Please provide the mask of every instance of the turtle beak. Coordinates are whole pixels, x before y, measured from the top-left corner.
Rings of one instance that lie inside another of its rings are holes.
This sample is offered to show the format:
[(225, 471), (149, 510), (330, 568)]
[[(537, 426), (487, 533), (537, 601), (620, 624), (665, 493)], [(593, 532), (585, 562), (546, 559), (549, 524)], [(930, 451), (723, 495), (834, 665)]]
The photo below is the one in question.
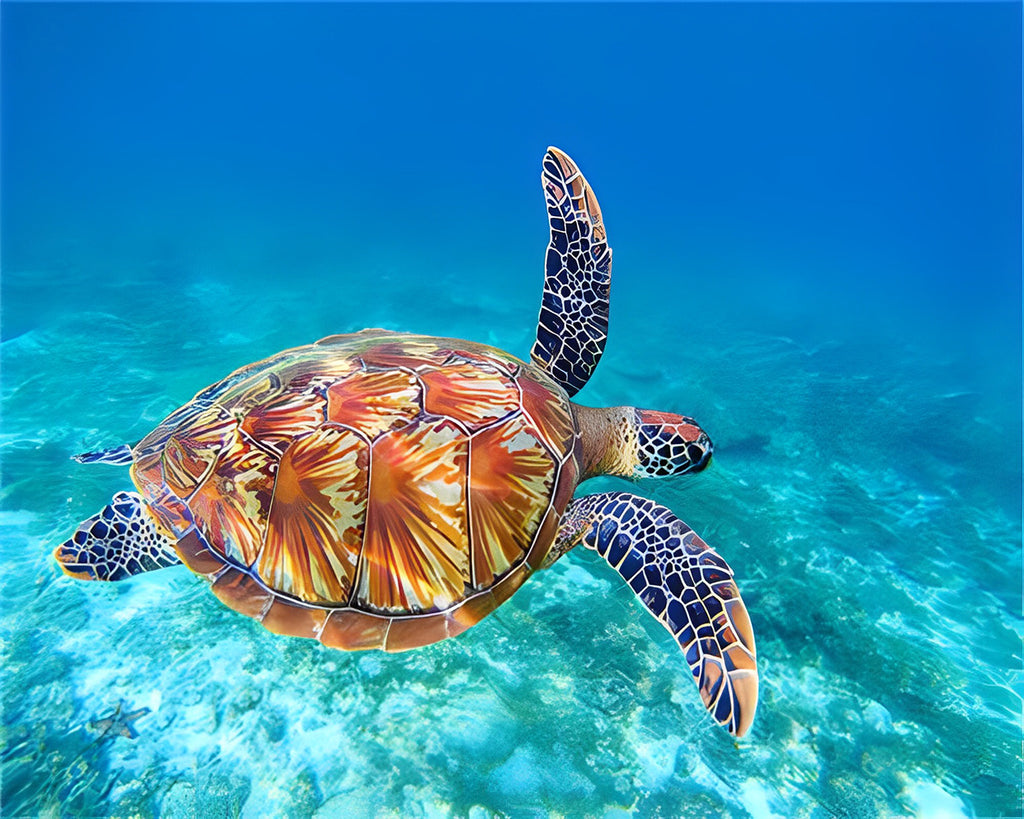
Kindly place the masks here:
[[(701, 471), (710, 465), (713, 452), (713, 445), (708, 435), (700, 428), (696, 427), (700, 433), (695, 439), (691, 440), (684, 434), (679, 434), (686, 442), (683, 448), (685, 456), (677, 461), (677, 469), (671, 474), (683, 474)], [(687, 424), (686, 427), (694, 427), (696, 424)]]
[(713, 445), (710, 439), (703, 431), (701, 438), (687, 445), (687, 454), (690, 461), (690, 466), (682, 471), (686, 472), (697, 472), (701, 471), (710, 465), (713, 452)]

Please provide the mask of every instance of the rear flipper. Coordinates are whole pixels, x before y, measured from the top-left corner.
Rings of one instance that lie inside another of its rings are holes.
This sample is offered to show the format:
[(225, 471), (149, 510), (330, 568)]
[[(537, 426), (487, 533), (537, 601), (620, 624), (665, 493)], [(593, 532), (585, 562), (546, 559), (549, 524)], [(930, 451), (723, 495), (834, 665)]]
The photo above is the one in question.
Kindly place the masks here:
[(122, 580), (140, 573), (176, 565), (181, 563), (172, 541), (159, 530), (146, 510), (141, 496), (135, 493), (119, 492), (114, 497), (110, 505), (80, 524), (74, 535), (55, 550), (54, 555), (64, 572), (78, 579), (112, 581)]
[(110, 449), (74, 455), (72, 459), (80, 463), (103, 463), (115, 465), (130, 465), (133, 461), (133, 445), (126, 444)]
[(598, 552), (622, 575), (651, 614), (674, 636), (685, 656), (706, 707), (716, 721), (737, 737), (745, 735), (753, 720), (758, 697), (758, 681), (755, 644), (750, 620), (728, 564), (667, 508), (629, 493), (613, 492), (587, 496), (573, 501), (566, 510), (550, 562), (579, 543)]

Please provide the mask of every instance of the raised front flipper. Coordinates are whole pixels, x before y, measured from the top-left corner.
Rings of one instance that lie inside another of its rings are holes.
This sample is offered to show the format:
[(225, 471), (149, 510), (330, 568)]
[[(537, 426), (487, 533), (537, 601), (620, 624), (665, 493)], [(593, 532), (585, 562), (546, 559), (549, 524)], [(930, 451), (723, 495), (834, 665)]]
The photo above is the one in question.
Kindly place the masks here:
[(54, 555), (64, 572), (79, 579), (110, 581), (122, 580), (140, 573), (176, 565), (181, 562), (172, 542), (157, 527), (145, 509), (141, 496), (135, 493), (118, 492), (108, 506), (79, 525), (74, 535), (55, 550)]
[(546, 256), (544, 289), (536, 340), (531, 353), (532, 360), (547, 370), (572, 397), (584, 386), (594, 371), (603, 352), (608, 330), (611, 265), (612, 252), (608, 246), (600, 208), (593, 191), (574, 162), (559, 149), (550, 147), (543, 160), (542, 183), (549, 216), (550, 240)]
[(732, 734), (743, 737), (753, 721), (758, 697), (758, 681), (755, 644), (750, 620), (728, 564), (665, 506), (627, 493), (615, 492), (597, 494), (574, 500), (567, 509), (549, 562), (579, 543), (598, 552), (628, 583), (651, 614), (674, 636), (686, 658), (705, 705), (715, 720)]

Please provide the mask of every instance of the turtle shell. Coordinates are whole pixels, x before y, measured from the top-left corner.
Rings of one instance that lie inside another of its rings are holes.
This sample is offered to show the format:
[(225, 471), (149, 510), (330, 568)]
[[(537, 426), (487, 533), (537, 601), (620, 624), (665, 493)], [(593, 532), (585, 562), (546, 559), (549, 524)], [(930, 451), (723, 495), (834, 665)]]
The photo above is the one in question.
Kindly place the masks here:
[(544, 371), (496, 349), (466, 341), (394, 334), (376, 330), (328, 338), (240, 369), (171, 415), (133, 449), (132, 477), (160, 526), (176, 538), (179, 555), (191, 569), (210, 578), (219, 599), (276, 632), (316, 638), (331, 647), (398, 651), (435, 642), (465, 630), (506, 600), (545, 559), (579, 476), (578, 435), (567, 395)]

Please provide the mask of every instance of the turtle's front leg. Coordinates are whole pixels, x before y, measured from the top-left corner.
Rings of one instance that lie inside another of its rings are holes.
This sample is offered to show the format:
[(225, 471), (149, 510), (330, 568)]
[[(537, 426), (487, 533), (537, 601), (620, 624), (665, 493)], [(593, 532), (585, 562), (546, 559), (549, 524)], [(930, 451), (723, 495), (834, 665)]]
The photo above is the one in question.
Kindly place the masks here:
[(579, 543), (598, 552), (623, 577), (650, 613), (673, 635), (685, 655), (704, 703), (715, 720), (732, 734), (743, 737), (753, 720), (758, 698), (758, 681), (755, 644), (751, 622), (728, 564), (669, 509), (649, 500), (625, 492), (608, 492), (575, 499), (567, 508), (547, 565)]

